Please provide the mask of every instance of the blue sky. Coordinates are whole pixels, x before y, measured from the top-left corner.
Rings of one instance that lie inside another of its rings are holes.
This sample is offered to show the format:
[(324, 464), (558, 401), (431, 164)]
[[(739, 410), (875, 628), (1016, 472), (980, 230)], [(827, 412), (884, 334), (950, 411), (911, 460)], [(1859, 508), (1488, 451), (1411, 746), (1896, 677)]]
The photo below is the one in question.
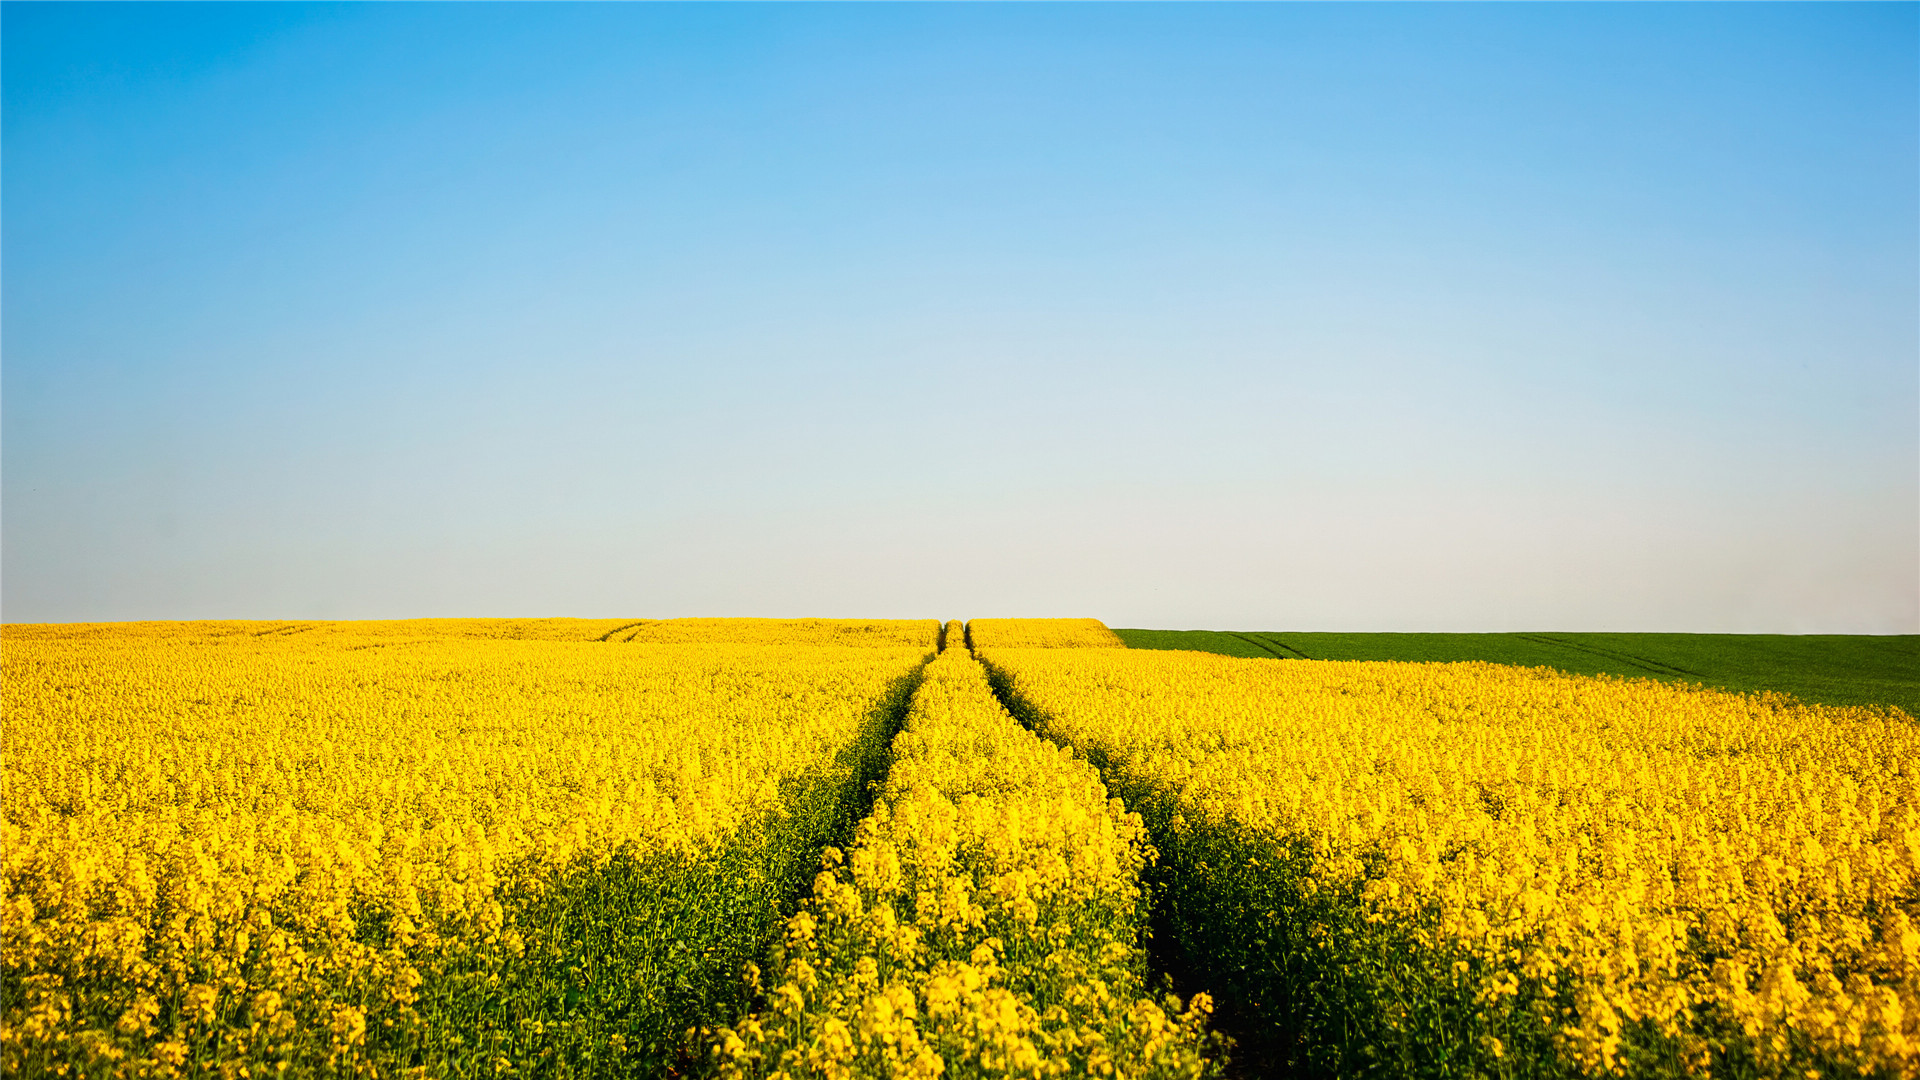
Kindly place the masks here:
[(2, 614), (7, 621), (464, 615), (1091, 615), (1120, 626), (1413, 630), (1551, 629), (1916, 632), (1920, 613), (1920, 6), (1878, 5), (588, 5), (6, 5), (0, 9)]

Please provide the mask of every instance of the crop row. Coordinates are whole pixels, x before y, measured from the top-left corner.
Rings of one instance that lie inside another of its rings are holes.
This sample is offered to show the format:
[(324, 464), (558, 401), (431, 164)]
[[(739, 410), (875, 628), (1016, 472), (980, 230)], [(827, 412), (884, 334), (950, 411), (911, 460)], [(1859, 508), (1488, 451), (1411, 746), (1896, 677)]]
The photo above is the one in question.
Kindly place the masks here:
[(992, 647), (993, 634), (976, 622), (973, 637), (1015, 708), (1042, 733), (1082, 750), (1149, 825), (1160, 854), (1161, 916), (1181, 975), (1216, 992), (1225, 1021), (1270, 1068), (1308, 1076), (1915, 1075), (1920, 1053), (1920, 735), (1902, 715), (1500, 666), (1250, 661), (1195, 653)]
[(1092, 766), (1021, 727), (996, 701), (983, 669), (950, 628), (947, 647), (927, 669), (894, 746), (888, 780), (848, 852), (829, 849), (808, 901), (790, 920), (768, 970), (764, 1009), (717, 1033), (716, 1052), (724, 1076), (923, 1077), (1197, 1077), (1208, 1073), (1207, 998), (1199, 994), (1188, 1004), (1149, 996), (1142, 936), (1148, 911), (1139, 876), (1149, 856), (1140, 818), (1110, 796)]

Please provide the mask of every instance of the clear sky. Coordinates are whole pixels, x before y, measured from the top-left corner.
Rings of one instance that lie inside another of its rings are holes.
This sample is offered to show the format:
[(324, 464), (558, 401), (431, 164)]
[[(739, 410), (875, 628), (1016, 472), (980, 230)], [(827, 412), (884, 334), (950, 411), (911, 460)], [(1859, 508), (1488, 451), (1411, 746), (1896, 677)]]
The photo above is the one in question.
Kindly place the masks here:
[(1920, 6), (1878, 5), (145, 6), (4, 5), (1, 615), (8, 621), (538, 615), (1095, 616), (1117, 626), (1388, 630), (1917, 631), (1920, 609)]

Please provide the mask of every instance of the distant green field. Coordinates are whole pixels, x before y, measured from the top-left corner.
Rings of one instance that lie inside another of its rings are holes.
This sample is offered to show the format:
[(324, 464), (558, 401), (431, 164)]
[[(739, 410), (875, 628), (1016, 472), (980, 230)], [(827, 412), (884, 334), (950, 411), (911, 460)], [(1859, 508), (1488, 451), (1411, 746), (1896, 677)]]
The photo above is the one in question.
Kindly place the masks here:
[(1920, 718), (1920, 635), (1748, 635), (1644, 633), (1301, 633), (1120, 629), (1115, 632), (1132, 648), (1193, 650), (1256, 658), (1446, 662), (1476, 660), (1553, 668), (1578, 674), (1608, 674), (1682, 681), (1742, 691), (1775, 690), (1813, 703), (1894, 705)]

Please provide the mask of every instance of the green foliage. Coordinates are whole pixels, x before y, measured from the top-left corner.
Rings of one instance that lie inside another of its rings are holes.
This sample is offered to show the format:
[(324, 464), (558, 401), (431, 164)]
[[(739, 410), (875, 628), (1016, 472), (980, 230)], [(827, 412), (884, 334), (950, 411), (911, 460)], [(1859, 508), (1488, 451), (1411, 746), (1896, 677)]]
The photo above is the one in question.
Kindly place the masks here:
[(1552, 668), (1577, 674), (1657, 678), (1747, 692), (1772, 691), (1791, 694), (1807, 702), (1841, 705), (1892, 705), (1920, 718), (1920, 635), (1772, 635), (1609, 633), (1332, 633), (1122, 630), (1115, 631), (1131, 648), (1195, 650), (1244, 657), (1433, 662), (1481, 661)]
[(1541, 987), (1527, 987), (1521, 996), (1492, 1006), (1476, 1002), (1479, 966), (1434, 943), (1417, 925), (1368, 921), (1362, 899), (1366, 878), (1329, 884), (1318, 877), (1310, 845), (1298, 838), (1272, 838), (1229, 827), (1197, 827), (1184, 819), (1170, 801), (1139, 792), (1133, 805), (1155, 804), (1148, 820), (1163, 858), (1155, 876), (1160, 927), (1186, 980), (1214, 989), (1223, 1027), (1241, 1038), (1243, 1062), (1301, 1077), (1550, 1077), (1576, 1075), (1555, 1055), (1547, 1030), (1532, 1009), (1545, 1002)]
[(1275, 648), (1253, 640), (1247, 635), (1232, 632), (1200, 630), (1181, 631), (1177, 630), (1121, 629), (1114, 631), (1131, 648), (1199, 651), (1244, 658), (1277, 658)]

